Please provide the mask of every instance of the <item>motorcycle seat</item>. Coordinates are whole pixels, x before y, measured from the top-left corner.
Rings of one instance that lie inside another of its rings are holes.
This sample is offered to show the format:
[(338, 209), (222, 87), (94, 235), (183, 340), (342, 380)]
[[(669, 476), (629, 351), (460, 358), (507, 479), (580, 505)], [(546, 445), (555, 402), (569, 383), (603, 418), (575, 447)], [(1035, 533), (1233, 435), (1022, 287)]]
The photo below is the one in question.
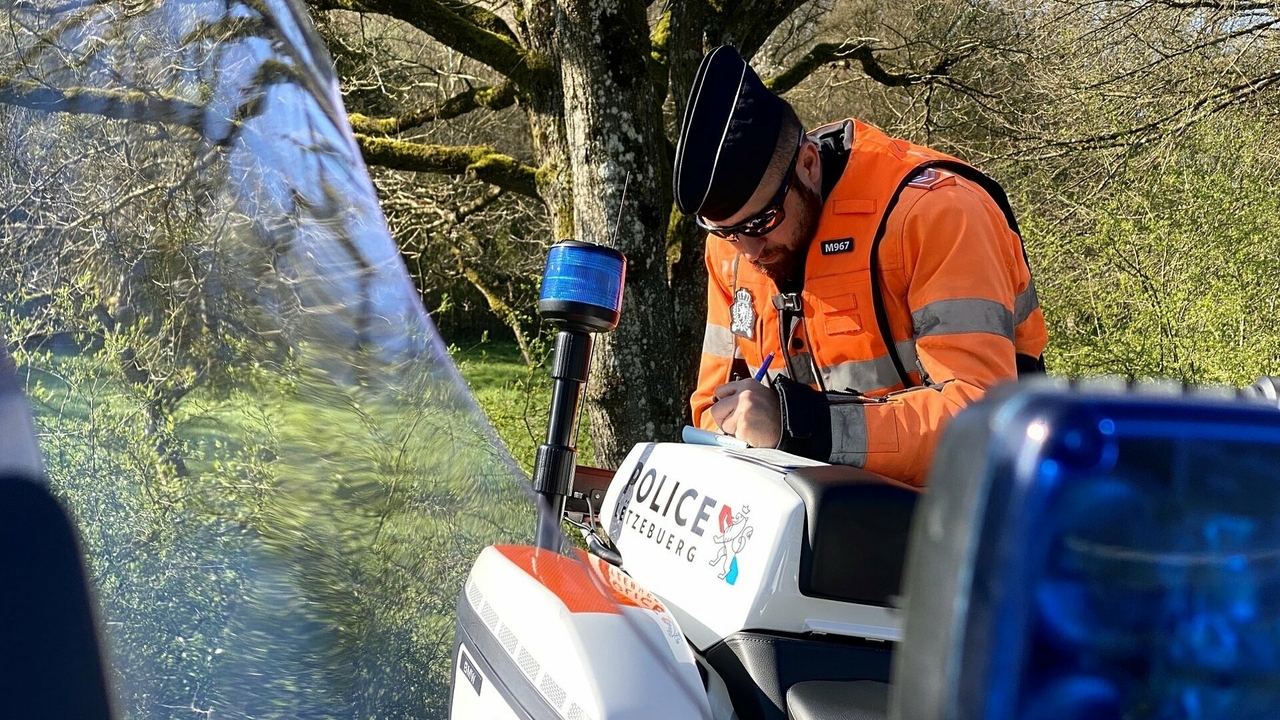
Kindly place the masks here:
[(810, 681), (795, 684), (787, 692), (785, 700), (788, 720), (886, 720), (888, 716), (888, 684), (872, 681)]
[(114, 717), (97, 629), (96, 615), (76, 534), (68, 516), (43, 482), (0, 473), (0, 617), (6, 619), (0, 636), (0, 697), (4, 697), (4, 717), (109, 719)]
[(787, 474), (784, 479), (802, 499), (806, 510), (804, 539), (801, 548), (799, 590), (806, 596), (884, 607), (890, 606), (900, 589), (912, 515), (920, 490), (855, 467), (830, 465), (801, 468)]

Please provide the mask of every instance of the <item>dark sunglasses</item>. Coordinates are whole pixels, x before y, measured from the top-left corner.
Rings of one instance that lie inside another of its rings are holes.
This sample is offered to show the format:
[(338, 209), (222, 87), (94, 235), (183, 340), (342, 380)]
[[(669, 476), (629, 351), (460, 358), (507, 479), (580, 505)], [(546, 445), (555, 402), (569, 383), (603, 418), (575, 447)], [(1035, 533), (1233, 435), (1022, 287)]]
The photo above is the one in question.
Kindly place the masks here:
[(761, 237), (773, 231), (785, 221), (785, 198), (789, 190), (803, 142), (798, 142), (787, 172), (777, 191), (764, 210), (752, 217), (738, 224), (726, 226), (712, 224), (699, 215), (694, 216), (695, 222), (700, 229), (731, 242), (736, 242), (736, 236)]

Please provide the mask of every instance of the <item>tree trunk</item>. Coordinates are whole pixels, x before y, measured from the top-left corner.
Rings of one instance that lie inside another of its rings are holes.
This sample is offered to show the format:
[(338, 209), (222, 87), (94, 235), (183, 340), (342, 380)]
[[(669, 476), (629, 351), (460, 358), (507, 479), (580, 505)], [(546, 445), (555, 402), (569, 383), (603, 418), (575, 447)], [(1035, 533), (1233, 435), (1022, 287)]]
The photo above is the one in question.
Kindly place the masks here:
[[(696, 384), (706, 324), (707, 273), (705, 269), (703, 233), (699, 231), (691, 218), (673, 213), (668, 234), (678, 243), (680, 255), (670, 268), (670, 274), (674, 308), (674, 347), (681, 349), (675, 356), (674, 370), (678, 384), (676, 388), (682, 402), (686, 406)], [(682, 409), (687, 422), (691, 420), (686, 408)]]
[(588, 397), (597, 459), (603, 466), (617, 466), (634, 443), (651, 439), (674, 439), (682, 422), (684, 399), (680, 395), (675, 346), (674, 304), (668, 281), (665, 243), (667, 216), (658, 209), (668, 207), (662, 185), (665, 139), (661, 109), (655, 102), (648, 64), (649, 34), (643, 1), (627, 0), (605, 3), (588, 0), (567, 0), (558, 19), (564, 106), (571, 109), (565, 124), (573, 182), (574, 231), (577, 239), (611, 244), (629, 258), (621, 324), (616, 331), (598, 339)]
[[(698, 368), (705, 329), (707, 277), (704, 262), (704, 233), (698, 230), (692, 219), (672, 210), (668, 228), (668, 246), (675, 249), (676, 257), (669, 270), (675, 310), (675, 347), (682, 349), (675, 368), (678, 380), (678, 391), (687, 416), (687, 402), (696, 385)], [(671, 26), (667, 49), (673, 116), (678, 123), (683, 117), (688, 97), (697, 69), (708, 45), (709, 4), (697, 0), (672, 0)]]
[[(564, 127), (565, 105), (559, 82), (525, 88), (524, 106), (531, 131), (535, 160), (540, 169), (537, 175), (538, 193), (548, 208), (555, 239), (568, 239), (573, 233), (574, 206), (570, 191), (569, 147)], [(554, 0), (524, 0), (518, 18), (517, 29), (525, 46), (549, 59), (553, 66), (560, 62), (560, 49), (556, 37), (556, 22), (557, 10)]]

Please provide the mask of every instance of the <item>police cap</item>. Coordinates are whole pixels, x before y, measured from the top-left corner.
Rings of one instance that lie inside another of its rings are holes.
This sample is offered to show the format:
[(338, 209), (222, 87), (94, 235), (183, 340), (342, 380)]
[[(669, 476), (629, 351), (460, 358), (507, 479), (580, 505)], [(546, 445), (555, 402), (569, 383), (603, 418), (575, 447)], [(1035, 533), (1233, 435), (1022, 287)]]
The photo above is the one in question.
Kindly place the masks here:
[(794, 125), (794, 112), (786, 102), (767, 89), (757, 74), (732, 46), (720, 46), (705, 56), (697, 72), (684, 114), (676, 154), (673, 182), (677, 208), (686, 215), (699, 215), (715, 220), (727, 218), (740, 211), (756, 190), (773, 158), (783, 130)]

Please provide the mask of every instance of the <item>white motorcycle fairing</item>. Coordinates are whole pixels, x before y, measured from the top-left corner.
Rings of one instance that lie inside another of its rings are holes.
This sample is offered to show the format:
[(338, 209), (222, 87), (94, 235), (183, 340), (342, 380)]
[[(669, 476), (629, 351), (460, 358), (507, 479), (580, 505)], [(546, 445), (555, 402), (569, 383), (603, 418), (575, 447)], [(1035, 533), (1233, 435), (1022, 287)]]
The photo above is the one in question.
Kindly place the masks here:
[(711, 717), (711, 712), (695, 660), (674, 617), (660, 603), (615, 568), (583, 553), (573, 558), (525, 546), (489, 546), (477, 558), (459, 602), (450, 706), (451, 718), (499, 718), (583, 720), (665, 718), (676, 720)]
[(803, 714), (823, 699), (827, 681), (852, 683), (861, 695), (853, 701), (869, 717), (883, 717), (893, 642), (901, 632), (894, 600), (899, 588), (907, 531), (917, 491), (856, 468), (832, 466), (777, 452), (652, 443), (635, 447), (604, 492), (598, 517), (588, 503), (588, 517), (604, 526), (621, 557), (622, 569), (581, 553), (578, 560), (525, 547), (497, 546), (486, 549), (476, 563), (459, 604), (452, 717), (582, 718), (787, 717), (793, 703)]
[(636, 446), (620, 467), (599, 511), (601, 522), (623, 558), (625, 571), (661, 599), (675, 615), (692, 644), (701, 651), (735, 632), (750, 630), (824, 634), (893, 641), (901, 638), (901, 620), (896, 609), (811, 596), (801, 592), (801, 558), (806, 532), (806, 503), (785, 477), (795, 468), (823, 464), (771, 451), (743, 451), (707, 446), (663, 443)]

